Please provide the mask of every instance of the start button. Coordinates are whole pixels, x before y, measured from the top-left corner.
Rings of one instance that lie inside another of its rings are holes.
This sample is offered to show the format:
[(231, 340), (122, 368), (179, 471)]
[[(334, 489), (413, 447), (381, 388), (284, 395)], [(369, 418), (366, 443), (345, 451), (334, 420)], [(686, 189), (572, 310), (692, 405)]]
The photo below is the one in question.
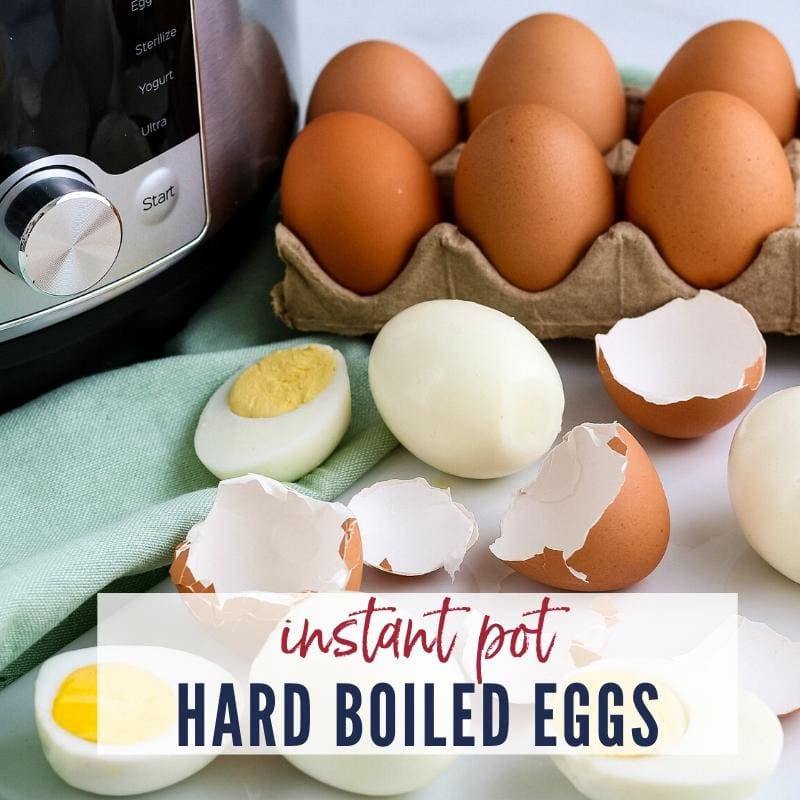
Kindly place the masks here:
[(148, 224), (157, 224), (164, 220), (172, 211), (177, 203), (179, 190), (177, 177), (170, 169), (162, 167), (150, 174), (140, 185), (137, 195), (137, 204), (139, 212), (144, 222)]

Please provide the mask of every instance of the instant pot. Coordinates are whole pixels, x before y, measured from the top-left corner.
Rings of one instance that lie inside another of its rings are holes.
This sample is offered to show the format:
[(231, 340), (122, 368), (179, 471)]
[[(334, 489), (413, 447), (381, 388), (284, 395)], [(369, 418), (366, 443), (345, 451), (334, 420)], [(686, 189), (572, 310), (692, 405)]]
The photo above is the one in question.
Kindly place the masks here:
[(297, 119), (285, 62), (294, 58), (294, 20), (291, 0), (244, 3), (237, 0), (2, 0), (0, 7), (0, 405), (7, 408), (126, 349), (140, 354), (179, 327), (231, 268), (265, 204), (249, 202), (258, 196), (269, 199)]

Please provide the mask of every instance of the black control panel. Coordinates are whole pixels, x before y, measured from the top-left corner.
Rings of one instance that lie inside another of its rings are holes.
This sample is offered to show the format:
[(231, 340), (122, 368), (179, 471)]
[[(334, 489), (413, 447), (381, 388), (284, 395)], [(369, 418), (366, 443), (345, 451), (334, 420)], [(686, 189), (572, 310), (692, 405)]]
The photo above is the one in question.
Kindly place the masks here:
[(69, 154), (89, 158), (108, 173), (122, 174), (199, 133), (199, 113), (190, 0), (0, 0), (0, 181), (26, 162), (44, 155)]

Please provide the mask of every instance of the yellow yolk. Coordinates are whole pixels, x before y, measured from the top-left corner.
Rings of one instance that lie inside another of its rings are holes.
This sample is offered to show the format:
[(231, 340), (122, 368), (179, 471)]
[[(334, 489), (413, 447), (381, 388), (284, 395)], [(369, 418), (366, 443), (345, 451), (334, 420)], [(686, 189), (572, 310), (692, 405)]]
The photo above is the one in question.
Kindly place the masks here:
[(232, 386), (228, 398), (229, 408), (238, 416), (253, 418), (271, 418), (287, 413), (311, 401), (332, 382), (336, 367), (334, 355), (330, 350), (314, 345), (302, 348), (292, 348), (275, 351), (245, 370)]
[[(688, 727), (688, 719), (685, 707), (675, 690), (662, 680), (613, 669), (605, 670), (595, 670), (582, 674), (578, 680), (588, 688), (590, 700), (588, 710), (580, 709), (581, 713), (588, 713), (593, 723), (591, 727), (591, 742), (586, 752), (594, 755), (619, 756), (631, 756), (652, 755), (665, 750), (683, 737)], [(605, 747), (600, 741), (597, 722), (600, 718), (598, 697), (601, 686), (607, 683), (615, 683), (620, 686), (624, 694), (624, 700), (621, 706), (611, 706), (609, 713), (622, 716), (624, 721), (624, 746)], [(654, 684), (658, 693), (658, 700), (646, 700), (646, 704), (658, 727), (658, 739), (652, 747), (639, 747), (632, 741), (631, 728), (641, 726), (641, 719), (633, 703), (633, 695), (636, 685), (647, 682)], [(559, 707), (555, 710), (554, 719), (558, 725), (563, 725), (563, 716)]]
[(174, 692), (164, 681), (143, 669), (120, 663), (102, 664), (98, 681), (98, 665), (91, 665), (80, 668), (68, 675), (59, 688), (53, 703), (52, 714), (56, 723), (66, 731), (87, 741), (122, 745), (151, 740), (163, 734), (175, 721), (177, 705)]

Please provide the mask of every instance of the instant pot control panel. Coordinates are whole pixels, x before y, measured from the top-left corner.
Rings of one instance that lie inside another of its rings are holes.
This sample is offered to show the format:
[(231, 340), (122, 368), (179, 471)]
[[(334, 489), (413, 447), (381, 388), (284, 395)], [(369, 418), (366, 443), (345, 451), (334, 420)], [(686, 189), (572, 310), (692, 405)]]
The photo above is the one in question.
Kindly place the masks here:
[(13, 338), (97, 304), (172, 263), (204, 235), (208, 214), (201, 143), (195, 41), (191, 0), (2, 0), (0, 7), (0, 341)]

